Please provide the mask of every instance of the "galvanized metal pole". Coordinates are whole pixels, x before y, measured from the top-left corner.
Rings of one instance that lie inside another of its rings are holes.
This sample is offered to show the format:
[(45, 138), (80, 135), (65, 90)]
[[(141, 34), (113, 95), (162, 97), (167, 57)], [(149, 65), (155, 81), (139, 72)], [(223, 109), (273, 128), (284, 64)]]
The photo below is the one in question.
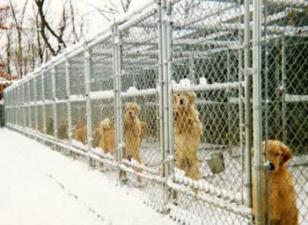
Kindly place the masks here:
[(86, 107), (87, 127), (87, 141), (88, 153), (87, 151), (88, 161), (90, 166), (93, 166), (93, 162), (91, 158), (92, 146), (92, 113), (91, 104), (90, 93), (91, 89), (90, 88), (91, 68), (91, 56), (90, 51), (86, 43), (85, 43), (84, 47), (85, 73), (85, 89), (86, 103)]
[(44, 81), (45, 77), (44, 72), (43, 70), (41, 74), (42, 78), (41, 77), (42, 81), (42, 100), (43, 104), (42, 102), (43, 106), (42, 104), (43, 109), (42, 107), (43, 111), (42, 109), (43, 113), (43, 132), (45, 136), (46, 134), (46, 110), (45, 95), (45, 79)]
[[(123, 140), (122, 119), (122, 110), (121, 89), (121, 39), (120, 34), (118, 28), (118, 24), (114, 24), (113, 29), (113, 65), (114, 81), (115, 89), (114, 87), (115, 95), (115, 112), (116, 140), (116, 160), (118, 164), (118, 168), (120, 166), (121, 160), (123, 156), (123, 151), (124, 145)], [(119, 171), (120, 173), (120, 168)]]
[(29, 121), (28, 122), (28, 128), (31, 128), (32, 126), (32, 121), (31, 123), (32, 119), (31, 114), (32, 114), (31, 109), (31, 96), (30, 92), (31, 94), (31, 89), (30, 82), (31, 81), (27, 80), (27, 84), (28, 90), (27, 88), (28, 103), (27, 101), (28, 105), (28, 114), (29, 112), (28, 117)]
[(35, 129), (37, 133), (38, 131), (38, 109), (37, 98), (38, 100), (37, 91), (37, 77), (35, 77), (34, 79), (33, 77), (34, 93), (34, 101), (35, 107), (34, 105), (35, 109)]
[(244, 63), (245, 95), (245, 141), (244, 161), (245, 175), (245, 191), (247, 196), (245, 200), (245, 205), (248, 207), (252, 207), (252, 165), (251, 159), (252, 139), (252, 120), (251, 113), (252, 109), (251, 104), (251, 83), (252, 71), (250, 65), (250, 37), (251, 31), (249, 23), (251, 18), (250, 15), (250, 8), (251, 0), (245, 0), (244, 5), (244, 59)]
[(52, 77), (52, 87), (53, 103), (53, 120), (54, 136), (57, 140), (58, 136), (58, 132), (57, 125), (58, 127), (57, 114), (57, 104), (56, 87), (56, 68), (54, 67), (53, 66), (51, 75)]
[(24, 81), (21, 82), (22, 94), (22, 108), (23, 118), (23, 122), (22, 126), (25, 127), (26, 127), (26, 115), (25, 100), (25, 94)]
[(165, 137), (169, 140), (168, 149), (168, 157), (169, 161), (168, 174), (169, 176), (173, 176), (174, 172), (174, 168), (175, 162), (174, 160), (175, 156), (173, 128), (173, 115), (172, 88), (171, 83), (172, 85), (172, 73), (173, 75), (172, 68), (172, 18), (171, 20), (172, 14), (172, 8), (171, 1), (167, 1), (166, 8), (166, 37), (165, 37), (167, 57), (167, 62), (166, 60), (167, 65), (166, 82), (166, 97), (165, 101), (167, 104), (166, 112), (168, 115), (168, 123), (166, 123), (168, 127), (168, 129), (167, 127), (168, 132)]
[(163, 104), (164, 106), (163, 95), (163, 75), (164, 71), (163, 60), (163, 44), (162, 23), (162, 2), (159, 0), (157, 3), (158, 21), (157, 19), (158, 35), (158, 62), (159, 60), (158, 67), (158, 77), (157, 86), (158, 90), (159, 110), (159, 114), (160, 136), (160, 144), (162, 160), (161, 165), (162, 172), (162, 176), (165, 177), (166, 175), (166, 158), (167, 152), (165, 149), (166, 144), (165, 143), (164, 136), (165, 130), (164, 115)]
[(286, 76), (286, 53), (286, 49), (285, 36), (283, 36), (281, 42), (281, 88), (282, 96), (281, 94), (282, 102), (282, 130), (282, 139), (284, 143), (287, 143), (287, 119), (286, 108), (287, 110), (286, 95), (287, 91), (286, 86), (287, 77)]
[(261, 28), (262, 22), (261, 18), (262, 13), (261, 8), (262, 4), (262, 0), (254, 0), (253, 9), (253, 132), (255, 160), (255, 181), (256, 187), (255, 192), (256, 199), (255, 203), (256, 215), (255, 214), (256, 225), (264, 225), (263, 205), (262, 204), (263, 197), (262, 176), (263, 171), (262, 154), (262, 108), (261, 89), (262, 85), (261, 72), (262, 66), (261, 53), (262, 49), (261, 42), (262, 29)]
[(66, 84), (66, 91), (67, 109), (67, 113), (68, 131), (69, 145), (72, 146), (72, 139), (73, 135), (72, 126), (72, 114), (71, 109), (70, 92), (70, 68), (71, 66), (69, 61), (67, 57), (66, 58), (65, 68)]
[(170, 7), (170, 1), (163, 0), (162, 3), (162, 53), (163, 71), (161, 84), (162, 88), (162, 105), (163, 113), (162, 111), (163, 121), (163, 129), (164, 127), (163, 138), (164, 160), (167, 165), (164, 172), (166, 179), (173, 173), (173, 162), (174, 158), (173, 149), (173, 134), (171, 129), (173, 120), (171, 94), (172, 96), (171, 83), (171, 75), (170, 71), (171, 63), (171, 41), (170, 32), (171, 28)]

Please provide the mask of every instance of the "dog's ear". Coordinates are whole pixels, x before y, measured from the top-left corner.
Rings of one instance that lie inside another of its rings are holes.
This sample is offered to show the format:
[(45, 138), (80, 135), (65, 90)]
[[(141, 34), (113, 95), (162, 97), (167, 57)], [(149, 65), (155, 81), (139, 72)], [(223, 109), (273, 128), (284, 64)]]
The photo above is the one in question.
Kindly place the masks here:
[(129, 109), (130, 105), (130, 103), (125, 103), (125, 108), (124, 106), (125, 110), (126, 111)]
[(188, 95), (190, 104), (193, 104), (197, 98), (197, 97), (195, 92), (188, 92)]
[(287, 162), (291, 159), (293, 155), (291, 150), (288, 146), (281, 142), (280, 145), (282, 152), (282, 160), (281, 164), (285, 164)]
[(135, 104), (135, 112), (138, 113), (141, 111), (141, 107), (137, 104)]
[(173, 103), (177, 102), (176, 101), (176, 100), (178, 93), (173, 93), (172, 98)]

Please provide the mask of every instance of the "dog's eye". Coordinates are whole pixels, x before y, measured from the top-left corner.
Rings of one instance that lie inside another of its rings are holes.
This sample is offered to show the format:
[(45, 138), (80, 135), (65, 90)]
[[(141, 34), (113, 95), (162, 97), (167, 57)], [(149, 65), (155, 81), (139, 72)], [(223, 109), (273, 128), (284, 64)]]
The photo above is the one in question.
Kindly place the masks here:
[(276, 153), (275, 155), (276, 157), (280, 156), (280, 153)]
[(180, 96), (180, 93), (178, 93), (177, 96)]

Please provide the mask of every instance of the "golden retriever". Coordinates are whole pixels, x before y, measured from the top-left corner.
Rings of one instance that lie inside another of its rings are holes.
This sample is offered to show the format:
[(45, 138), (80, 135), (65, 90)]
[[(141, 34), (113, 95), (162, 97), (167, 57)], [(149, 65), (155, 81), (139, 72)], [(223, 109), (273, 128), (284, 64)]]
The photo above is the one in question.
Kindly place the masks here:
[(124, 122), (124, 133), (125, 145), (124, 158), (128, 159), (132, 158), (141, 163), (140, 151), (141, 137), (142, 127), (141, 122), (138, 116), (141, 110), (140, 106), (136, 103), (134, 103), (128, 102), (130, 103), (126, 103), (125, 107)]
[(115, 130), (109, 118), (106, 118), (100, 122), (99, 130), (101, 138), (99, 142), (99, 147), (106, 153), (111, 153), (111, 155), (114, 151), (115, 145)]
[(142, 143), (142, 140), (146, 138), (148, 134), (148, 132), (147, 123), (142, 121), (140, 121), (141, 127), (140, 140)]
[(47, 117), (46, 124), (46, 134), (50, 135), (54, 135), (54, 124), (53, 119), (49, 117), (48, 119)]
[(66, 120), (64, 121), (62, 121), (59, 126), (58, 129), (58, 138), (61, 139), (67, 139), (68, 137), (68, 121)]
[(93, 131), (93, 137), (92, 146), (95, 148), (99, 146), (99, 143), (101, 139), (100, 128), (100, 122), (99, 125), (98, 123)]
[[(262, 143), (263, 161), (265, 161), (266, 149), (268, 149), (269, 171), (269, 189), (268, 191), (269, 195), (268, 200), (269, 204), (265, 203), (266, 196), (265, 189), (266, 184), (265, 179), (265, 173), (262, 174), (263, 201), (262, 206), (269, 206), (263, 208), (269, 208), (264, 210), (264, 217), (266, 218), (270, 217), (271, 225), (298, 225), (298, 210), (296, 206), (297, 197), (295, 192), (293, 178), (289, 171), (287, 167), (287, 163), (292, 157), (292, 153), (289, 147), (283, 143), (277, 140), (269, 140)], [(255, 216), (255, 209), (256, 201), (255, 192), (256, 186), (254, 181), (253, 186), (253, 213)]]
[(82, 125), (78, 123), (77, 123), (74, 128), (74, 139), (75, 139), (85, 145), (87, 142), (87, 127), (86, 125)]
[(180, 169), (185, 171), (185, 176), (192, 178), (190, 179), (198, 180), (200, 179), (199, 162), (198, 151), (203, 128), (202, 124), (199, 119), (199, 114), (195, 107), (194, 103), (196, 99), (196, 93), (189, 91), (185, 92), (181, 92), (173, 94), (173, 105), (174, 123), (173, 127), (174, 131), (175, 155), (175, 165)]

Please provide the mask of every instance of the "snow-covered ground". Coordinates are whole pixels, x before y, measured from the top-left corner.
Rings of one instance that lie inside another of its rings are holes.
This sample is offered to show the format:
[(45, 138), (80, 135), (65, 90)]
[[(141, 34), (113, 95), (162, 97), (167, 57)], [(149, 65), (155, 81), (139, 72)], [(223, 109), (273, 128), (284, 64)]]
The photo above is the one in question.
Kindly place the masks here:
[(44, 224), (61, 225), (86, 225), (104, 224), (109, 225), (139, 225), (137, 224), (157, 225), (161, 224), (168, 225), (176, 224), (166, 215), (160, 214), (142, 202), (142, 194), (139, 190), (129, 187), (121, 186), (113, 179), (108, 176), (108, 173), (103, 173), (90, 168), (84, 163), (65, 156), (58, 152), (52, 150), (46, 146), (19, 134), (7, 129), (0, 129), (0, 149), (1, 153), (0, 162), (0, 224), (11, 225), (21, 225), (25, 224), (38, 225)]

